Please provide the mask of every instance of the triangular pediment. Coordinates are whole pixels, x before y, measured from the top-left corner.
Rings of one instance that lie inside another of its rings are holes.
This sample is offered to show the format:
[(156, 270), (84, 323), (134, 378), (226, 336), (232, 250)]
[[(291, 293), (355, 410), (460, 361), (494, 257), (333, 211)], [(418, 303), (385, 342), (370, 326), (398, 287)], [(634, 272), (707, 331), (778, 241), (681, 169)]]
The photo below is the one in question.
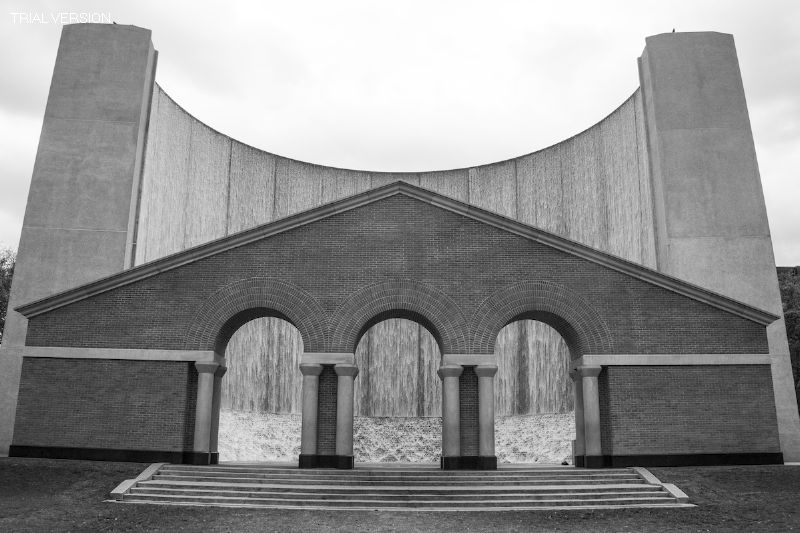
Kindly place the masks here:
[(396, 195), (405, 195), (430, 205), (480, 222), (649, 283), (764, 325), (770, 324), (780, 317), (714, 292), (535, 227), (515, 220), (404, 182), (399, 181), (292, 215), (182, 251), (99, 280), (16, 308), (17, 311), (29, 318), (89, 297), (243, 246), (352, 210), (358, 209)]

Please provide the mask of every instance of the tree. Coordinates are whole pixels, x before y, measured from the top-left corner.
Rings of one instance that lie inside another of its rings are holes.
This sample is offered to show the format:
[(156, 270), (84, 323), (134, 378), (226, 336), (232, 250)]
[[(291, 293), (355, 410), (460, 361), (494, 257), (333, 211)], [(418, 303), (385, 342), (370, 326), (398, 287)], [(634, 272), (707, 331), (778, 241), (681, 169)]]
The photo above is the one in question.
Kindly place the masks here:
[(791, 362), (796, 392), (800, 401), (800, 267), (778, 267), (778, 278), (789, 345)]
[(16, 252), (10, 248), (0, 249), (0, 340), (1, 342), (4, 328), (12, 280), (16, 259)]

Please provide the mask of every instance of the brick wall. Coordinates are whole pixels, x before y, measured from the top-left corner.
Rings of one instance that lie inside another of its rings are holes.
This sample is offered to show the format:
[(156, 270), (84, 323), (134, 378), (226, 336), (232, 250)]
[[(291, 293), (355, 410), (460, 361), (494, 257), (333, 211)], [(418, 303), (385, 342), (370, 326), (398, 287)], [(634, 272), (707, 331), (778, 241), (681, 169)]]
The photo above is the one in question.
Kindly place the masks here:
[[(377, 300), (383, 299), (383, 307), (409, 309), (445, 331), (436, 331), (446, 353), (490, 353), (503, 320), (485, 321), (486, 315), (525, 311), (554, 311), (584, 337), (573, 342), (589, 353), (767, 353), (765, 327), (577, 257), (403, 195), (396, 195), (289, 231), (182, 266), (34, 317), (29, 323), (27, 343), (33, 346), (75, 346), (132, 348), (213, 349), (217, 330), (189, 336), (198, 323), (218, 323), (198, 314), (211, 297), (249, 279), (279, 279), (284, 290), (263, 297), (274, 310), (290, 319), (302, 332), (307, 351), (355, 352), (353, 337), (335, 335), (341, 322), (359, 314), (364, 321)], [(412, 293), (429, 295), (411, 299), (404, 291), (364, 290), (396, 280), (410, 280), (423, 288)], [(326, 332), (315, 336), (307, 316), (297, 316), (298, 302), (325, 315), (314, 320)], [(515, 288), (532, 282), (555, 289), (542, 296)], [(357, 293), (365, 296), (354, 305), (345, 306)], [(199, 335), (206, 340), (203, 346), (191, 345)], [(568, 339), (563, 324), (553, 324)], [(253, 289), (253, 299), (258, 301), (260, 289)], [(491, 298), (499, 293), (509, 295), (501, 300)], [(292, 286), (302, 298), (292, 299)]]
[(24, 358), (23, 363), (13, 445), (34, 446), (172, 451), (188, 451), (192, 450), (197, 388), (197, 374), (192, 363), (178, 362), (44, 358)]
[(322, 455), (335, 455), (336, 428), (337, 406), (338, 376), (335, 372), (333, 365), (323, 365), (323, 370), (319, 377), (318, 400), (318, 419), (317, 454)]
[(669, 366), (605, 367), (599, 377), (602, 447), (604, 455), (736, 453), (780, 453), (770, 365), (698, 366)]
[(478, 377), (474, 370), (474, 366), (465, 366), (463, 371), (459, 378), (460, 425), (460, 443), (462, 456), (475, 456), (479, 455), (479, 425), (478, 402)]

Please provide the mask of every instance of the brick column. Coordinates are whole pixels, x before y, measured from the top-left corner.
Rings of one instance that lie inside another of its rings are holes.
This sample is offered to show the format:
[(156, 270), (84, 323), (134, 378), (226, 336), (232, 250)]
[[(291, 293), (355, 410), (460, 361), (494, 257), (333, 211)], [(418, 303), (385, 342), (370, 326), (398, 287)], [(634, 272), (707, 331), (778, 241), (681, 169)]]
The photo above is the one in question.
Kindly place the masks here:
[(353, 427), (354, 405), (354, 380), (358, 373), (358, 367), (353, 364), (336, 364), (334, 369), (338, 377), (337, 386), (336, 436), (335, 449), (337, 468), (346, 469), (352, 469), (354, 465), (353, 454)]
[(310, 468), (317, 466), (317, 433), (318, 411), (318, 397), (319, 377), (324, 367), (320, 364), (301, 363), (300, 368), (302, 376), (302, 405), (301, 440), (301, 451), (298, 464), (300, 468)]
[(442, 469), (455, 469), (459, 468), (460, 448), (460, 416), (459, 393), (459, 377), (463, 371), (463, 366), (454, 364), (441, 366), (437, 373), (443, 382), (442, 391), (442, 452), (441, 465)]
[(585, 444), (584, 466), (590, 468), (597, 468), (603, 466), (601, 443), (599, 397), (598, 377), (603, 368), (598, 366), (585, 366), (577, 368), (581, 375), (583, 399), (584, 436)]
[(210, 446), (211, 460), (212, 464), (218, 464), (219, 460), (218, 443), (219, 424), (221, 401), (221, 381), (228, 368), (224, 366), (220, 366), (214, 373), (212, 409)]
[(570, 370), (569, 375), (573, 382), (574, 394), (575, 418), (575, 424), (576, 438), (573, 442), (573, 464), (580, 467), (583, 466), (585, 451), (584, 423), (583, 404), (583, 387), (580, 372), (576, 369)]
[(211, 441), (215, 374), (220, 367), (219, 363), (204, 363), (198, 362), (194, 364), (198, 374), (198, 380), (194, 438), (193, 453), (189, 462), (193, 464), (211, 464)]
[(497, 460), (495, 454), (494, 384), (494, 377), (498, 369), (497, 365), (491, 364), (482, 364), (475, 367), (475, 372), (478, 377), (479, 428), (479, 448), (478, 469), (493, 470), (497, 468)]

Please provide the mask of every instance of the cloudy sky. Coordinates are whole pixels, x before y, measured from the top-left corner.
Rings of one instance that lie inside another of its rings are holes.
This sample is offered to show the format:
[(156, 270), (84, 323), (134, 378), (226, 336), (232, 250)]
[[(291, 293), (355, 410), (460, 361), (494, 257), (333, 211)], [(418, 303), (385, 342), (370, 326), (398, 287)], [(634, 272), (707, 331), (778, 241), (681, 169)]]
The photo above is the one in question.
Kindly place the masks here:
[[(248, 2), (111, 1), (27, 2), (1, 0), (0, 7), (0, 246), (17, 246), (32, 169), (61, 28), (51, 17), (63, 13), (109, 14), (117, 23), (152, 28), (154, 45), (160, 52), (156, 81), (191, 113), (220, 131), (262, 149), (301, 160), (355, 169), (416, 171), (469, 166), (513, 157), (551, 145), (592, 125), (625, 100), (638, 87), (637, 57), (641, 54), (646, 36), (672, 31), (718, 31), (734, 34), (746, 92), (778, 265), (800, 265), (800, 1), (654, 1), (424, 1)], [(39, 14), (47, 23), (23, 23), (15, 13)]]

